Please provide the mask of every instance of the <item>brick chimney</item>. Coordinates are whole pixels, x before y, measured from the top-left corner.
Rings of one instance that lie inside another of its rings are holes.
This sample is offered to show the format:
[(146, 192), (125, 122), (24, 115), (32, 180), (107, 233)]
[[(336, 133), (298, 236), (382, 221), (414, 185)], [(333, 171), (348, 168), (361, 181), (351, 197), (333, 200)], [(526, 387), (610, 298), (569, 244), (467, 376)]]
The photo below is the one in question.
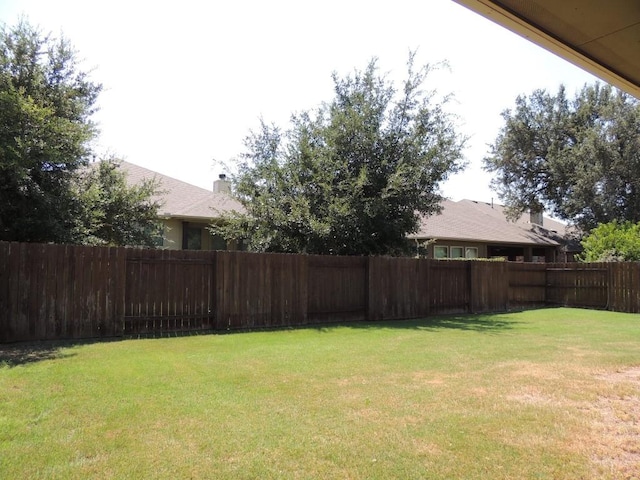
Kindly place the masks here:
[(531, 210), (530, 213), (530, 223), (535, 225), (542, 226), (543, 226), (543, 211), (541, 210), (535, 211)]
[(218, 180), (213, 181), (213, 193), (222, 193), (231, 194), (231, 185), (230, 181), (226, 179), (226, 174), (220, 174)]

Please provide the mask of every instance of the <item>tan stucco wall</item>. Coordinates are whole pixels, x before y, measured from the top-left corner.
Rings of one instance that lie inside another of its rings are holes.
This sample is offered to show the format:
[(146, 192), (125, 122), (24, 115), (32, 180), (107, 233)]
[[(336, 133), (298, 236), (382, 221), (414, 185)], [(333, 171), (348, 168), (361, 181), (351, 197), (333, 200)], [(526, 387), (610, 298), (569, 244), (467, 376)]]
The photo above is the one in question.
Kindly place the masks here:
[[(163, 220), (164, 226), (164, 238), (162, 248), (178, 250), (182, 249), (183, 235), (183, 220), (179, 219), (168, 219)], [(215, 248), (213, 237), (209, 233), (207, 228), (210, 224), (207, 222), (194, 222), (192, 221), (188, 223), (192, 226), (198, 226), (202, 228), (201, 241), (202, 250), (211, 250)], [(232, 241), (227, 244), (227, 250), (238, 250), (238, 242)]]

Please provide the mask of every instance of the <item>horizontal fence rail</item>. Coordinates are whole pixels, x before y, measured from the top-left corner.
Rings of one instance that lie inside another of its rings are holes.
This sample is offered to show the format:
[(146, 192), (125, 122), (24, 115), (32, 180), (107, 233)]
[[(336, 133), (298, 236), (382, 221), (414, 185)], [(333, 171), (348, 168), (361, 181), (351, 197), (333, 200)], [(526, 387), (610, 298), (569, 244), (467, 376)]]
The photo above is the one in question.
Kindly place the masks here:
[(505, 262), (461, 261), (381, 257), (346, 257), (213, 251), (207, 252), (32, 244), (0, 242), (0, 343), (61, 339), (73, 339), (165, 334), (183, 332), (273, 328), (335, 322), (372, 321), (417, 318), (436, 314), (494, 312), (551, 305), (606, 309), (624, 312), (640, 312), (640, 263), (598, 263), (544, 264)]

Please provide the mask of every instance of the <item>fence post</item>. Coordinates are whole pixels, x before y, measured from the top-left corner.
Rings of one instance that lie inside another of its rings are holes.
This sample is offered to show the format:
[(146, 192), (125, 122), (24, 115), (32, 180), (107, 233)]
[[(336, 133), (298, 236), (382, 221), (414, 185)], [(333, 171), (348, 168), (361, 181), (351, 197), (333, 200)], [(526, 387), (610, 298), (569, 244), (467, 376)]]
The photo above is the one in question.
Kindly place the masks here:
[(427, 296), (426, 305), (426, 316), (431, 316), (432, 312), (432, 259), (418, 259), (417, 261), (421, 262), (425, 267), (425, 280), (423, 288), (422, 294)]
[(470, 313), (473, 313), (475, 309), (475, 290), (473, 270), (473, 261), (467, 261), (467, 268), (468, 290), (468, 294), (469, 302), (467, 311)]
[(380, 294), (381, 284), (381, 257), (367, 257), (366, 272), (366, 291), (367, 311), (366, 316), (368, 321), (378, 321), (382, 320), (382, 307)]
[(548, 274), (550, 267), (551, 269), (553, 265), (556, 265), (553, 263), (545, 263), (544, 276), (544, 305), (545, 307), (549, 305), (549, 272)]
[(300, 324), (305, 325), (309, 324), (309, 274), (310, 270), (309, 265), (309, 256), (306, 255), (301, 258), (302, 261), (298, 264), (300, 282), (302, 283), (299, 294), (299, 300), (300, 304), (298, 307), (298, 311), (301, 316), (301, 318), (295, 320)]
[(9, 269), (8, 267), (9, 261), (10, 243), (0, 241), (0, 265), (3, 265), (0, 269), (0, 343), (6, 342), (10, 340), (9, 335), (9, 319), (10, 315), (9, 311), (10, 307), (9, 296), (9, 286), (10, 282), (9, 277)]
[(228, 312), (226, 307), (227, 295), (225, 295), (225, 289), (229, 287), (225, 284), (226, 271), (230, 253), (226, 251), (217, 252), (215, 266), (215, 293), (214, 297), (215, 315), (215, 330), (224, 330), (227, 325), (228, 327)]
[(114, 262), (116, 266), (113, 273), (115, 286), (114, 299), (113, 321), (114, 325), (114, 335), (120, 337), (124, 336), (124, 318), (126, 309), (127, 273), (127, 260), (132, 250), (121, 247), (116, 249)]
[(611, 262), (607, 262), (609, 263), (605, 263), (607, 270), (607, 299), (606, 310), (611, 311), (612, 309), (611, 301), (612, 301), (613, 276), (613, 272), (611, 266)]

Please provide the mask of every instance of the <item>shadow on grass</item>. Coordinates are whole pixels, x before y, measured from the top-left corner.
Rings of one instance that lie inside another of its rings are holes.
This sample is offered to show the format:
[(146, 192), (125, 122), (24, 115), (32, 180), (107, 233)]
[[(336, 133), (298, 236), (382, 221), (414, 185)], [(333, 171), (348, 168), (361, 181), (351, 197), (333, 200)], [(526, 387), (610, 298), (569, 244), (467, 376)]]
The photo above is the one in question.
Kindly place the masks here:
[(344, 323), (321, 327), (317, 328), (324, 330), (339, 325), (345, 327), (366, 329), (381, 328), (394, 329), (392, 328), (435, 331), (445, 329), (454, 329), (467, 331), (484, 332), (491, 332), (496, 333), (512, 329), (521, 322), (515, 320), (498, 314), (458, 314), (456, 315), (443, 315), (406, 320), (387, 320), (372, 322), (364, 322)]
[(74, 355), (67, 352), (62, 352), (64, 345), (42, 345), (30, 344), (28, 345), (20, 345), (0, 346), (0, 367), (6, 366), (13, 367), (48, 360), (67, 357)]
[[(503, 314), (519, 312), (515, 311), (481, 314), (442, 314), (431, 317), (422, 317), (414, 319), (369, 321), (359, 320), (320, 321), (306, 324), (298, 324), (262, 327), (235, 328), (224, 330), (212, 330), (200, 332), (198, 334), (229, 335), (234, 335), (253, 332), (282, 332), (298, 330), (311, 330), (328, 333), (338, 328), (347, 328), (368, 330), (377, 329), (406, 329), (436, 331), (444, 329), (453, 329), (478, 332), (497, 333), (510, 330), (523, 323)], [(157, 335), (151, 335), (143, 338), (164, 338)]]
[(122, 340), (118, 338), (111, 338), (109, 339), (92, 339), (70, 340), (62, 340), (9, 344), (0, 345), (0, 367), (14, 367), (42, 361), (69, 358), (78, 355), (69, 349), (77, 346), (97, 343), (101, 343)]
[(244, 328), (228, 330), (215, 330), (175, 332), (159, 332), (110, 338), (75, 340), (45, 341), (38, 343), (8, 344), (0, 345), (0, 367), (13, 367), (48, 360), (68, 358), (77, 355), (69, 349), (76, 346), (89, 344), (140, 339), (158, 339), (189, 336), (242, 334), (252, 332), (279, 332), (308, 329), (328, 333), (337, 328), (347, 328), (368, 330), (377, 329), (404, 329), (434, 331), (446, 329), (492, 333), (498, 333), (512, 329), (520, 323), (512, 318), (497, 314), (459, 314), (455, 315), (444, 315), (406, 320), (360, 321), (351, 322), (347, 321), (300, 325), (258, 328)]
[(498, 332), (513, 329), (516, 324), (521, 323), (511, 319), (499, 318), (495, 315), (450, 315), (452, 316), (430, 317), (416, 320), (392, 322), (385, 322), (385, 326), (393, 328), (394, 323), (406, 324), (402, 328), (410, 328), (424, 330), (456, 329), (460, 330), (482, 332)]

